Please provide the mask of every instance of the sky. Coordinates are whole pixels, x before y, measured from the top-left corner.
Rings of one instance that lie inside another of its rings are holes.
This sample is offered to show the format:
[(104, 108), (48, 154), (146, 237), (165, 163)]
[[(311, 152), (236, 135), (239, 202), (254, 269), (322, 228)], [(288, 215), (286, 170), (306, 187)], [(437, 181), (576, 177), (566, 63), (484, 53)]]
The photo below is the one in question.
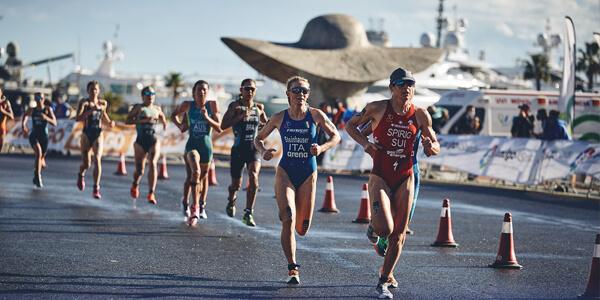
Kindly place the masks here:
[[(75, 53), (76, 59), (52, 63), (50, 67), (52, 80), (66, 76), (79, 62), (84, 69), (96, 69), (101, 58), (103, 41), (110, 39), (125, 53), (124, 59), (116, 65), (117, 72), (133, 74), (154, 74), (163, 75), (169, 72), (181, 72), (187, 79), (200, 77), (238, 80), (247, 77), (255, 77), (257, 73), (221, 42), (220, 37), (244, 37), (279, 42), (294, 42), (299, 39), (306, 23), (311, 19), (320, 15), (335, 13), (347, 14), (357, 19), (368, 29), (373, 27), (370, 20), (383, 20), (383, 28), (389, 35), (392, 45), (396, 47), (419, 46), (419, 38), (423, 32), (435, 33), (435, 21), (439, 0), (371, 0), (367, 1), (349, 0), (310, 0), (300, 1), (258, 0), (254, 1), (234, 0), (209, 1), (199, 0), (0, 0), (0, 46), (4, 48), (9, 41), (16, 41), (20, 48), (20, 56), (24, 63), (67, 53)], [(445, 16), (451, 19), (456, 16), (467, 19), (466, 45), (473, 57), (477, 57), (480, 51), (485, 51), (487, 62), (496, 67), (514, 66), (517, 59), (525, 59), (529, 53), (540, 52), (539, 48), (533, 45), (538, 34), (543, 31), (548, 18), (553, 32), (563, 35), (565, 14), (571, 16), (576, 26), (577, 47), (583, 47), (583, 42), (592, 42), (592, 32), (600, 32), (600, 0), (444, 0)], [(28, 68), (25, 76), (48, 81), (47, 67)]]

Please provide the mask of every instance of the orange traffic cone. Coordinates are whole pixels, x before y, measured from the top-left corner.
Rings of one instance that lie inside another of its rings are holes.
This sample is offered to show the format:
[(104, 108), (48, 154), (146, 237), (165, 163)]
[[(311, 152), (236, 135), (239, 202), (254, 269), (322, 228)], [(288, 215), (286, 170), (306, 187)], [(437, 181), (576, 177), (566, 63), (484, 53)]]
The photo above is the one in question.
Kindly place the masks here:
[(600, 299), (600, 234), (597, 234), (596, 237), (590, 273), (588, 282), (585, 293), (581, 295), (580, 294), (579, 298), (583, 298)]
[(440, 219), (438, 234), (435, 242), (430, 246), (437, 247), (457, 247), (458, 245), (453, 238), (451, 216), (450, 205), (449, 203), (450, 201), (447, 197), (443, 202)]
[(327, 185), (324, 199), (323, 206), (319, 211), (321, 212), (334, 213), (338, 213), (339, 211), (336, 206), (335, 201), (335, 197), (333, 184), (333, 180), (332, 176), (328, 176), (327, 181)]
[(209, 168), (208, 174), (209, 182), (209, 186), (215, 186), (219, 185), (218, 180), (217, 182), (216, 171), (214, 161), (211, 161)]
[(494, 263), (488, 266), (494, 268), (515, 269), (521, 269), (522, 267), (517, 261), (514, 249), (513, 236), (512, 218), (511, 214), (507, 212), (504, 217), (498, 252)]
[(125, 156), (123, 153), (120, 153), (120, 162), (118, 163), (116, 172), (114, 174), (116, 175), (123, 176), (127, 175), (126, 167)]
[(371, 219), (370, 205), (369, 203), (368, 184), (364, 183), (362, 188), (361, 201), (357, 218), (352, 222), (354, 223), (369, 223)]
[(163, 155), (161, 162), (161, 163), (158, 174), (158, 179), (165, 180), (165, 179), (169, 179), (169, 177), (167, 169), (167, 164), (166, 155)]

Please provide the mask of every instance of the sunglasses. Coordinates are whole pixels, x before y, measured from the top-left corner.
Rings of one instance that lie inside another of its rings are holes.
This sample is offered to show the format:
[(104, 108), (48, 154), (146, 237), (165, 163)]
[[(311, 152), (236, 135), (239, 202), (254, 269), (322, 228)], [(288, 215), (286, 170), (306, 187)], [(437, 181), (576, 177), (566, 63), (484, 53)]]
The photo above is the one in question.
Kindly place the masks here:
[(256, 89), (255, 87), (249, 86), (243, 86), (242, 89), (246, 91), (255, 91)]
[(294, 94), (301, 94), (299, 93), (308, 94), (310, 91), (310, 89), (308, 88), (297, 86), (299, 87), (294, 87), (288, 90)]
[(401, 87), (405, 85), (411, 87), (415, 85), (415, 81), (411, 80), (406, 80), (400, 79), (395, 81), (394, 81), (393, 85), (396, 86)]
[(146, 91), (142, 94), (145, 96), (154, 96), (157, 94), (154, 92)]
[(35, 100), (40, 100), (43, 98), (41, 96), (37, 95), (33, 98), (35, 98)]

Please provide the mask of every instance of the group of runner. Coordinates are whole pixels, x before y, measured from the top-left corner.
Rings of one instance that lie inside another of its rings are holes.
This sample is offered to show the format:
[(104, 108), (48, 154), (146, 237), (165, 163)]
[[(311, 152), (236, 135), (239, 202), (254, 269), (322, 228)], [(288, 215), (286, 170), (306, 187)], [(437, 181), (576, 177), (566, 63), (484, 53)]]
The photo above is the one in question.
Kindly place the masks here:
[[(265, 144), (265, 139), (277, 128), (281, 137), (281, 160), (276, 168), (275, 181), (275, 195), (281, 224), (281, 242), (288, 269), (288, 283), (297, 285), (300, 281), (299, 265), (296, 256), (296, 233), (305, 236), (310, 228), (314, 209), (317, 177), (316, 157), (340, 142), (340, 136), (335, 126), (321, 110), (309, 106), (310, 85), (307, 79), (295, 75), (286, 82), (286, 91), (289, 107), (267, 118), (263, 106), (254, 102), (257, 86), (253, 79), (245, 79), (241, 82), (239, 98), (230, 104), (222, 119), (216, 102), (207, 100), (209, 84), (201, 79), (193, 85), (193, 100), (183, 102), (171, 113), (170, 120), (183, 132), (190, 132), (185, 148), (186, 179), (183, 184), (183, 212), (189, 225), (195, 226), (200, 218), (206, 218), (207, 175), (212, 159), (212, 147), (211, 132), (232, 128), (235, 140), (231, 150), (229, 195), (225, 210), (228, 216), (235, 217), (237, 195), (241, 187), (242, 170), (246, 167), (249, 179), (246, 194), (246, 204), (242, 221), (249, 226), (257, 226), (253, 217), (253, 209), (259, 185), (258, 176), (262, 159), (270, 161), (279, 150)], [(373, 169), (369, 176), (368, 186), (372, 217), (366, 236), (384, 260), (376, 289), (380, 298), (393, 298), (389, 289), (399, 286), (392, 274), (403, 248), (418, 189), (418, 167), (415, 162), (418, 145), (422, 145), (427, 156), (439, 154), (440, 146), (433, 131), (430, 113), (413, 105), (415, 80), (410, 72), (400, 67), (390, 75), (391, 98), (370, 103), (347, 122), (346, 131), (373, 159)], [(155, 127), (159, 123), (166, 129), (166, 118), (159, 106), (154, 104), (155, 92), (151, 86), (141, 90), (142, 103), (134, 105), (127, 117), (126, 123), (136, 125), (137, 138), (134, 144), (135, 156), (135, 170), (130, 192), (132, 198), (139, 198), (139, 185), (147, 161), (150, 165), (147, 201), (156, 205), (156, 166), (160, 151), (160, 141), (157, 137)], [(78, 174), (77, 187), (83, 191), (85, 187), (85, 173), (92, 159), (95, 165), (93, 196), (101, 199), (100, 188), (103, 124), (114, 126), (107, 113), (107, 102), (99, 98), (100, 87), (98, 82), (92, 81), (87, 86), (88, 98), (80, 100), (76, 120), (84, 123), (81, 139), (82, 162)], [(27, 133), (26, 119), (31, 115), (33, 126), (29, 140), (36, 153), (34, 184), (42, 187), (41, 171), (44, 167), (48, 138), (47, 124), (57, 125), (52, 109), (45, 105), (43, 95), (35, 94), (37, 108), (30, 108), (22, 120), (23, 131)], [(12, 112), (3, 97), (0, 101), (0, 126), (8, 118), (12, 118)], [(321, 144), (316, 143), (318, 127), (329, 137)], [(191, 192), (192, 202), (188, 201)]]

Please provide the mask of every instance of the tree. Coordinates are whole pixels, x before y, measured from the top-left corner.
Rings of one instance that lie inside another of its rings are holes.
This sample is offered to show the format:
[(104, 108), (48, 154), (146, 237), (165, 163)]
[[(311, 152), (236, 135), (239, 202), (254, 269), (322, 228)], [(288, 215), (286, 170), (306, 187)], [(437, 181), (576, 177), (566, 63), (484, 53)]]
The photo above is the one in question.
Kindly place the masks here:
[(108, 103), (108, 113), (112, 120), (119, 121), (124, 121), (127, 113), (127, 108), (123, 109), (124, 100), (122, 96), (118, 94), (110, 92), (105, 92), (103, 97)]
[(600, 56), (599, 45), (594, 41), (590, 43), (585, 43), (585, 51), (579, 47), (579, 57), (576, 64), (576, 70), (581, 71), (585, 73), (588, 80), (587, 85), (587, 90), (592, 92), (594, 81), (594, 76), (600, 73)]
[(179, 98), (180, 93), (179, 88), (183, 86), (183, 77), (181, 73), (174, 72), (170, 72), (169, 74), (165, 76), (166, 86), (171, 88), (172, 90), (172, 109), (174, 110), (176, 106), (178, 97)]
[(548, 60), (548, 57), (544, 54), (530, 54), (531, 61), (525, 61), (525, 69), (523, 75), (525, 79), (535, 79), (536, 87), (537, 91), (541, 90), (541, 81), (548, 82), (551, 76), (550, 67)]

